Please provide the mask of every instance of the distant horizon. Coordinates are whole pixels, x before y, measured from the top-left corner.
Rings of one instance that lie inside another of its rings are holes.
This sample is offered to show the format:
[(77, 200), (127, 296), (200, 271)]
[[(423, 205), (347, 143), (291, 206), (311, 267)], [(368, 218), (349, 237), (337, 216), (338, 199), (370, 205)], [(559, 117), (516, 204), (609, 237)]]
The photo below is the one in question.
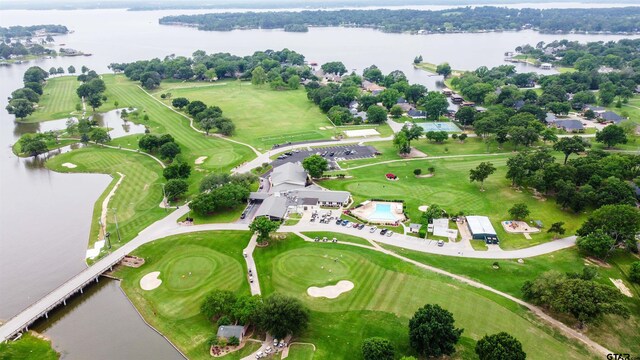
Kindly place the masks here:
[(135, 1), (131, 0), (112, 0), (96, 1), (70, 0), (37, 1), (21, 0), (8, 0), (0, 3), (0, 9), (5, 10), (64, 10), (87, 9), (118, 9), (141, 10), (228, 9), (272, 9), (276, 10), (290, 8), (331, 8), (354, 7), (390, 7), (423, 6), (472, 6), (476, 5), (501, 6), (520, 4), (573, 4), (598, 5), (603, 8), (608, 5), (627, 6), (640, 6), (635, 0), (578, 0), (531, 0), (527, 1), (515, 0), (490, 0), (486, 1), (462, 0), (449, 1), (445, 0), (407, 0), (400, 2), (389, 0), (314, 0), (310, 1), (294, 0), (226, 0), (216, 3), (212, 3), (208, 0), (192, 0), (182, 1), (172, 0), (168, 1), (148, 0)]

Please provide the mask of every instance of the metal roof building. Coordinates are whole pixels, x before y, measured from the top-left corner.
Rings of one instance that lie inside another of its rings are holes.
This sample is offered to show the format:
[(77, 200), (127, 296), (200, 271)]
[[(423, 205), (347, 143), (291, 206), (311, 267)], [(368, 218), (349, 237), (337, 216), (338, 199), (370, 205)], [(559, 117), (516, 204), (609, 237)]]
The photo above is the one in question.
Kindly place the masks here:
[(489, 242), (498, 241), (497, 234), (490, 221), (488, 217), (484, 216), (466, 216), (467, 224), (473, 238), (474, 239), (480, 239)]

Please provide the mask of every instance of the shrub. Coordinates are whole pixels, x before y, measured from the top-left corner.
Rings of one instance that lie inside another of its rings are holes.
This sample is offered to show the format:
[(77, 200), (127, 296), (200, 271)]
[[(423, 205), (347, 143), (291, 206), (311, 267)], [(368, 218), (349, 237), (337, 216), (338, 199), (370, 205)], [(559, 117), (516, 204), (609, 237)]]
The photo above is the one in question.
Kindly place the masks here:
[(636, 283), (640, 283), (640, 261), (637, 261), (631, 264), (630, 270), (629, 277), (631, 281)]
[(415, 173), (413, 174), (417, 176), (421, 175), (422, 171), (420, 168), (416, 168), (418, 169), (414, 169), (413, 173)]
[(219, 327), (220, 326), (230, 325), (231, 324), (231, 320), (227, 315), (220, 317), (217, 322), (217, 326)]
[(228, 339), (228, 345), (231, 346), (238, 346), (240, 343), (239, 339), (237, 337), (233, 336)]

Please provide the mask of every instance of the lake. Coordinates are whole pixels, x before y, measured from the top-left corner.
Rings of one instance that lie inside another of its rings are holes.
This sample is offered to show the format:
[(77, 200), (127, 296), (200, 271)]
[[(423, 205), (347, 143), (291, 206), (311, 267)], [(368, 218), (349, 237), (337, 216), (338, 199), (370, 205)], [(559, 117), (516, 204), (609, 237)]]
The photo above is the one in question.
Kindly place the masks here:
[[(1, 26), (43, 24), (63, 24), (75, 32), (56, 38), (56, 43), (94, 55), (90, 57), (63, 57), (39, 60), (0, 68), (0, 142), (1, 146), (0, 183), (0, 320), (9, 318), (86, 267), (84, 260), (94, 203), (112, 179), (108, 175), (60, 174), (46, 170), (39, 159), (21, 159), (12, 154), (11, 146), (24, 131), (42, 131), (64, 123), (15, 125), (13, 117), (4, 110), (11, 92), (22, 85), (22, 75), (29, 66), (37, 65), (47, 70), (51, 67), (74, 65), (78, 70), (83, 64), (99, 72), (108, 72), (107, 65), (113, 62), (127, 62), (174, 54), (187, 56), (199, 49), (209, 52), (227, 52), (238, 55), (246, 55), (258, 50), (288, 48), (304, 54), (308, 60), (320, 63), (338, 60), (344, 62), (348, 69), (359, 71), (372, 64), (378, 65), (384, 73), (398, 69), (403, 71), (410, 80), (434, 89), (441, 78), (413, 68), (412, 59), (419, 54), (430, 63), (449, 62), (454, 69), (469, 70), (485, 65), (490, 67), (503, 64), (504, 52), (526, 43), (549, 42), (565, 38), (578, 41), (617, 40), (622, 36), (592, 35), (562, 35), (540, 34), (533, 31), (467, 34), (425, 35), (389, 34), (369, 29), (335, 28), (313, 28), (307, 33), (289, 33), (277, 30), (247, 30), (227, 32), (203, 32), (192, 28), (158, 25), (158, 19), (165, 15), (202, 13), (210, 10), (130, 12), (120, 9), (107, 10), (47, 11), (1, 11), (0, 17)], [(145, 353), (153, 358), (180, 358), (179, 354), (159, 335), (145, 325), (114, 282), (108, 282), (91, 290), (38, 326), (54, 343), (65, 359), (85, 359), (90, 350), (92, 359), (135, 358), (143, 350), (153, 347), (153, 353)], [(519, 63), (517, 71), (533, 71), (538, 69)]]

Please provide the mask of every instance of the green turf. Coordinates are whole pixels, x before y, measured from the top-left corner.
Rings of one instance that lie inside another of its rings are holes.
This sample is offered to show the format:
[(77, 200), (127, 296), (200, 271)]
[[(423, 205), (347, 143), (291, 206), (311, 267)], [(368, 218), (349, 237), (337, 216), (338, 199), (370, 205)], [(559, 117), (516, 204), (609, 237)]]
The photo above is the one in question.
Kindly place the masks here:
[[(376, 165), (342, 172), (353, 177), (340, 180), (321, 180), (321, 185), (330, 189), (350, 191), (356, 204), (369, 199), (375, 194), (375, 198), (390, 200), (405, 199), (405, 211), (413, 221), (417, 221), (422, 213), (417, 209), (421, 205), (438, 204), (450, 213), (464, 212), (468, 215), (484, 215), (491, 219), (501, 241), (501, 246), (505, 249), (524, 248), (551, 240), (553, 236), (544, 231), (538, 234), (532, 234), (532, 240), (527, 240), (522, 235), (506, 233), (498, 222), (510, 219), (507, 211), (512, 203), (523, 202), (527, 204), (531, 212), (531, 219), (541, 220), (548, 227), (552, 222), (563, 221), (569, 235), (574, 233), (585, 218), (585, 214), (578, 215), (561, 210), (554, 200), (540, 201), (534, 198), (528, 191), (518, 192), (510, 188), (510, 181), (505, 178), (506, 164), (509, 154), (505, 155), (407, 161)], [(482, 161), (490, 161), (498, 170), (485, 181), (485, 191), (481, 193), (479, 184), (469, 182), (469, 169), (474, 168)], [(416, 178), (413, 174), (413, 169), (420, 168), (424, 171), (430, 167), (435, 167), (435, 176), (428, 178)], [(384, 175), (390, 172), (400, 177), (398, 181), (387, 181)]]
[(19, 340), (2, 343), (0, 343), (0, 360), (20, 360), (27, 359), (50, 360), (59, 359), (60, 355), (51, 346), (50, 341), (40, 339), (28, 333), (19, 338)]
[[(358, 349), (365, 338), (373, 336), (388, 337), (402, 354), (412, 355), (408, 345), (407, 324), (416, 309), (427, 303), (437, 303), (453, 312), (457, 325), (465, 329), (464, 336), (468, 348), (474, 346), (474, 341), (488, 333), (506, 331), (518, 337), (531, 360), (558, 356), (564, 358), (589, 358), (584, 349), (540, 326), (536, 320), (531, 320), (530, 314), (508, 300), (418, 268), (391, 257), (373, 251), (340, 244), (320, 244), (304, 242), (290, 235), (287, 240), (272, 242), (269, 247), (257, 249), (254, 254), (264, 295), (275, 291), (300, 298), (312, 311), (310, 328), (295, 341), (314, 343), (318, 347), (315, 357), (320, 359), (339, 358), (361, 359)], [(324, 286), (334, 284), (340, 280), (349, 280), (355, 283), (355, 288), (335, 299), (311, 298), (306, 292), (309, 286)]]
[[(345, 234), (327, 231), (325, 232), (308, 232), (302, 233), (312, 239), (318, 236), (321, 240), (323, 237), (327, 237), (330, 240), (335, 237), (340, 242), (346, 242), (364, 245), (368, 246), (372, 246), (370, 242), (363, 238)], [(365, 227), (362, 231), (368, 233), (370, 227)], [(337, 226), (332, 221), (329, 225)]]
[[(245, 276), (246, 266), (242, 256), (242, 250), (250, 239), (250, 233), (228, 231), (199, 233), (175, 236), (155, 241), (139, 248), (132, 254), (145, 258), (145, 264), (139, 268), (120, 267), (115, 274), (123, 278), (122, 287), (146, 321), (168, 337), (170, 341), (191, 359), (210, 359), (207, 349), (206, 341), (216, 333), (216, 327), (200, 314), (199, 307), (205, 296), (214, 289), (230, 290), (237, 294), (249, 294), (249, 286)], [(153, 290), (145, 291), (140, 288), (139, 281), (145, 275), (154, 271), (160, 271), (161, 286)], [(228, 359), (241, 358), (236, 354), (230, 355)], [(241, 352), (246, 356), (252, 347)]]
[(36, 122), (50, 120), (60, 119), (78, 115), (75, 110), (76, 104), (80, 104), (81, 100), (76, 93), (76, 89), (80, 86), (81, 82), (77, 81), (76, 76), (62, 76), (48, 79), (43, 88), (43, 95), (41, 95), (37, 110), (32, 114), (24, 119), (24, 122)]
[[(65, 146), (73, 144), (78, 143), (78, 140), (68, 139), (64, 139), (57, 142), (54, 140), (50, 141), (46, 141), (47, 149), (49, 151), (61, 148)], [(28, 157), (31, 155), (20, 152), (20, 145), (18, 141), (12, 145), (12, 150), (15, 155), (22, 157)]]
[[(208, 85), (200, 83), (191, 83), (192, 87), (186, 87), (188, 83), (165, 83), (153, 93), (159, 98), (160, 93), (171, 92), (172, 98), (185, 97), (192, 101), (200, 100), (209, 105), (218, 105), (223, 111), (225, 116), (233, 120), (237, 130), (234, 139), (251, 144), (262, 150), (270, 149), (273, 144), (281, 144), (289, 141), (294, 142), (316, 139), (328, 139), (334, 135), (334, 130), (320, 130), (331, 125), (326, 117), (313, 102), (308, 100), (303, 89), (292, 91), (274, 91), (266, 86), (254, 86), (247, 82), (233, 81), (227, 81)], [(170, 104), (172, 99), (168, 99), (164, 102)]]
[(294, 344), (290, 346), (289, 353), (287, 359), (294, 360), (312, 360), (314, 357), (314, 350), (313, 346), (306, 344)]
[[(103, 193), (94, 206), (93, 218), (89, 239), (89, 248), (98, 239), (99, 227), (98, 220), (102, 211), (102, 202), (120, 177), (117, 173), (121, 172), (126, 176), (109, 202), (109, 208), (117, 211), (110, 210), (107, 217), (107, 231), (112, 232), (111, 242), (114, 247), (118, 247), (135, 237), (142, 230), (153, 222), (166, 215), (166, 211), (158, 207), (162, 199), (162, 188), (160, 184), (164, 182), (161, 173), (161, 166), (152, 159), (144, 155), (112, 149), (92, 146), (80, 149), (53, 157), (47, 163), (48, 167), (59, 172), (101, 173), (110, 174), (114, 179), (111, 184)], [(122, 241), (117, 240), (115, 221), (116, 215)], [(61, 165), (68, 162), (78, 166), (70, 169)]]

